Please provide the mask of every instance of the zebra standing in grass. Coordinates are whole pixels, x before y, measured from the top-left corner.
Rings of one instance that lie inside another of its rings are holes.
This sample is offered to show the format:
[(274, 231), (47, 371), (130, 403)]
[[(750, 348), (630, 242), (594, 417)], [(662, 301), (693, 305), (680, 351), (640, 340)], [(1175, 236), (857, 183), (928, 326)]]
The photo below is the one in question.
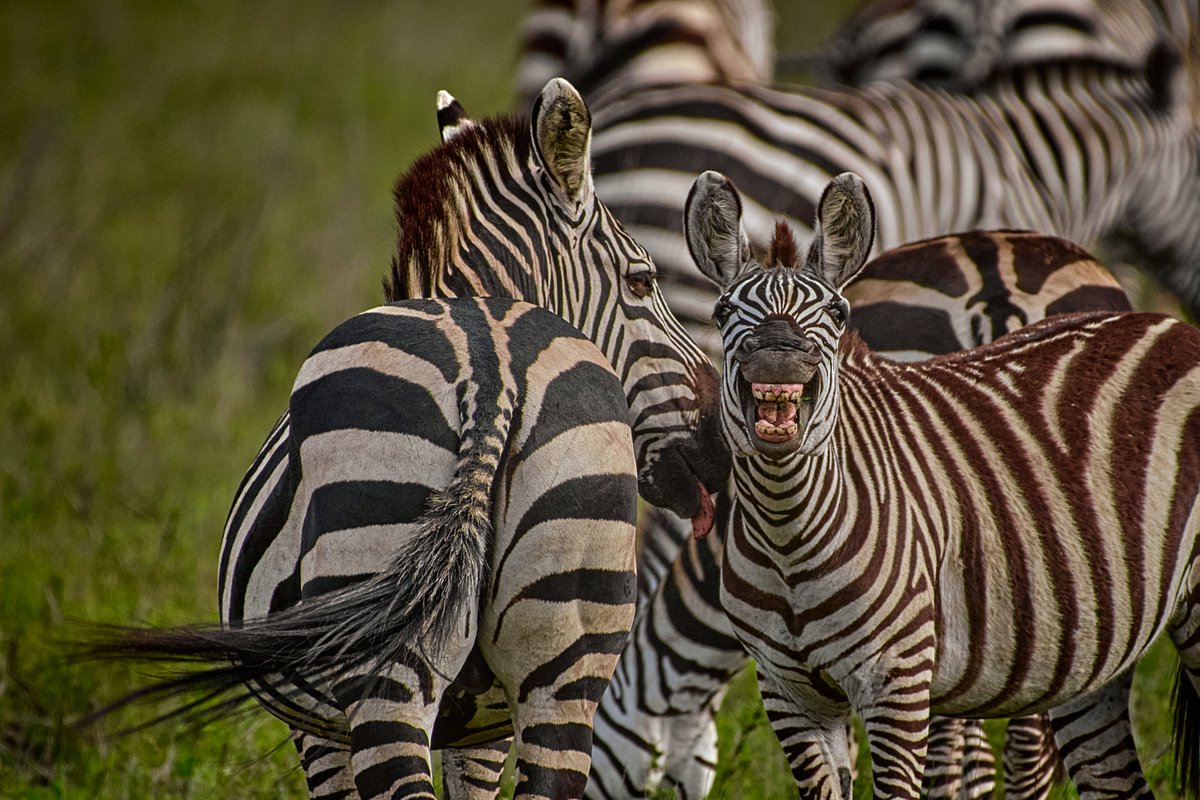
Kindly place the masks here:
[(835, 177), (819, 202), (818, 234), (803, 265), (787, 225), (778, 226), (766, 266), (754, 260), (741, 221), (741, 200), (724, 175), (704, 173), (687, 200), (687, 240), (700, 268), (723, 288), (714, 316), (724, 341), (721, 418), (735, 454), (720, 598), (737, 634), (755, 658), (769, 715), (805, 797), (850, 797), (844, 726), (852, 707), (863, 720), (871, 749), (875, 797), (918, 797), (931, 711), (973, 717), (1049, 710), (1066, 765), (1083, 798), (1150, 796), (1133, 747), (1128, 712), (1131, 669), (1158, 633), (1168, 632), (1181, 657), (1175, 696), (1175, 756), (1186, 794), (1200, 790), (1200, 432), (1200, 330), (1161, 315), (1096, 313), (1055, 317), (972, 351), (905, 365), (880, 359), (844, 328), (850, 307), (838, 292), (862, 266), (871, 247), (875, 212), (862, 180), (852, 174)]
[[(386, 290), (390, 299), (426, 295), (501, 295), (535, 302), (560, 316), (599, 346), (624, 387), (639, 469), (638, 488), (645, 497), (687, 516), (703, 510), (704, 490), (720, 486), (728, 468), (728, 453), (712, 421), (716, 379), (711, 365), (679, 329), (657, 291), (653, 261), (621, 228), (594, 195), (590, 178), (590, 117), (581, 97), (566, 81), (552, 80), (538, 96), (529, 123), (509, 118), (473, 123), (449, 95), (439, 95), (439, 119), (445, 144), (416, 162), (394, 190), (401, 238)], [(220, 601), (223, 621), (231, 627), (294, 607), (301, 601), (356, 584), (382, 564), (369, 536), (323, 529), (340, 518), (318, 519), (307, 513), (292, 417), (287, 412), (272, 432), (239, 488), (227, 522), (220, 564)], [(315, 732), (304, 703), (290, 696), (264, 699), (278, 714), (296, 717), (298, 746), (313, 796), (335, 795), (350, 785), (350, 750), (328, 737), (345, 733), (342, 724)], [(476, 651), (449, 695), (455, 723), (470, 743), (500, 738), (508, 727), (509, 708), (500, 686)], [(319, 559), (320, 572), (311, 574), (314, 536), (339, 544), (338, 557)], [(485, 748), (474, 753), (472, 772), (459, 778), (476, 782), (496, 750)], [(572, 691), (585, 700), (602, 691), (602, 684), (582, 680)], [(534, 692), (549, 675), (538, 675), (525, 689)], [(553, 586), (531, 585), (534, 595)]]
[[(695, 540), (688, 537), (691, 523), (660, 509), (650, 509), (638, 523), (643, 531), (638, 559), (639, 613), (608, 692), (603, 696), (594, 720), (596, 733), (588, 798), (644, 797), (667, 785), (684, 798), (704, 797), (713, 785), (717, 754), (715, 715), (730, 679), (746, 665), (748, 657), (720, 607), (719, 580), (723, 543), (717, 535)], [(849, 324), (872, 348), (894, 359), (914, 360), (976, 346), (1051, 314), (1087, 310), (1130, 310), (1129, 302), (1113, 275), (1075, 244), (1058, 238), (1017, 231), (978, 231), (921, 241), (890, 250), (869, 262), (845, 293), (855, 310)], [(990, 797), (995, 786), (992, 752), (977, 721), (934, 719), (925, 777), (930, 798)], [(1006, 797), (1044, 797), (1053, 784), (1058, 760), (1051, 734), (1035, 719), (1010, 720), (1006, 740)]]

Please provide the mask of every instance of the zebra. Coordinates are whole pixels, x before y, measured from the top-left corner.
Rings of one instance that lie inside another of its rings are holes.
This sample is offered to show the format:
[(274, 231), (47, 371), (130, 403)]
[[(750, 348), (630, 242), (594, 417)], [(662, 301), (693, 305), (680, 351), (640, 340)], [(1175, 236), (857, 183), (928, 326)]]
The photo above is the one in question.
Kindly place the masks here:
[(850, 797), (845, 722), (852, 707), (865, 723), (872, 761), (875, 796), (918, 797), (931, 711), (970, 717), (1049, 711), (1064, 762), (1082, 797), (1150, 797), (1133, 745), (1127, 708), (1131, 669), (1158, 633), (1167, 632), (1181, 658), (1175, 693), (1175, 756), (1186, 796), (1200, 785), (1200, 503), (1200, 330), (1165, 315), (1103, 312), (1052, 317), (978, 349), (904, 365), (877, 357), (845, 327), (850, 308), (840, 291), (866, 261), (874, 230), (874, 207), (862, 179), (850, 173), (834, 177), (818, 204), (818, 233), (803, 263), (787, 223), (778, 224), (768, 259), (755, 260), (744, 229), (740, 196), (726, 176), (708, 171), (698, 178), (685, 204), (687, 241), (699, 268), (723, 288), (713, 313), (723, 339), (722, 420), (734, 457), (721, 579), (721, 602), (738, 637), (757, 662), (765, 706), (804, 796)]
[(879, 0), (862, 5), (839, 29), (824, 48), (817, 66), (827, 82), (856, 85), (878, 80), (915, 81), (959, 89), (977, 88), (995, 71), (1063, 58), (1095, 60), (1135, 69), (1163, 35), (1170, 36), (1183, 49), (1187, 48), (1200, 16), (1195, 0), (916, 0)]
[(880, 199), (878, 247), (885, 249), (928, 236), (974, 228), (1021, 228), (1061, 236), (1087, 247), (1129, 229), (1155, 254), (1147, 266), (1194, 311), (1200, 308), (1200, 132), (1186, 103), (1185, 75), (1175, 49), (1163, 43), (1138, 71), (1087, 61), (1066, 61), (1026, 67), (997, 75), (986, 87), (968, 95), (909, 83), (878, 83), (858, 88), (808, 88), (699, 84), (652, 86), (595, 104), (596, 191), (656, 260), (672, 309), (701, 345), (710, 351), (718, 348), (706, 320), (715, 294), (690, 261), (683, 238), (681, 201), (698, 171), (712, 167), (726, 173), (744, 190), (746, 226), (753, 243), (764, 247), (779, 213), (807, 240), (820, 192), (832, 176), (848, 169), (869, 179)]
[[(691, 521), (652, 507), (640, 517), (641, 545), (638, 554), (639, 612), (609, 689), (600, 702), (594, 721), (596, 733), (587, 797), (614, 798), (646, 796), (667, 785), (684, 798), (706, 797), (714, 782), (717, 751), (715, 715), (730, 679), (744, 668), (749, 659), (720, 608), (721, 537), (690, 538)], [(980, 345), (1051, 314), (1087, 310), (1131, 311), (1130, 302), (1109, 270), (1071, 241), (1025, 231), (971, 231), (907, 244), (872, 259), (845, 291), (854, 311), (849, 324), (872, 348), (896, 360), (918, 360)], [(996, 768), (978, 722), (935, 718), (926, 774), (930, 798), (991, 797)], [(1052, 739), (1038, 717), (1010, 720), (1006, 740), (1006, 794), (1010, 797), (1042, 797), (1051, 788), (1058, 762)]]
[[(512, 117), (473, 122), (449, 93), (439, 93), (439, 121), (443, 146), (416, 161), (394, 189), (400, 235), (384, 294), (390, 299), (490, 295), (532, 301), (559, 316), (598, 346), (623, 385), (638, 470), (637, 488), (644, 498), (688, 516), (702, 512), (707, 490), (721, 486), (728, 469), (728, 454), (715, 423), (716, 376), (711, 364), (681, 330), (657, 290), (654, 263), (595, 197), (590, 178), (590, 115), (580, 95), (568, 82), (555, 78), (539, 94), (528, 121)], [(320, 577), (306, 578), (307, 553), (322, 528), (307, 515), (291, 414), (285, 411), (243, 479), (228, 515), (219, 565), (219, 604), (225, 627), (235, 630), (253, 620), (284, 614), (308, 598), (355, 587), (381, 563), (369, 540), (345, 535), (330, 540), (345, 543), (337, 558), (323, 560)], [(345, 733), (341, 726), (313, 731), (309, 712), (276, 708), (268, 699), (267, 706), (286, 718), (296, 715), (296, 741), (314, 797), (348, 784), (350, 756), (345, 744), (328, 738)], [(500, 738), (510, 729), (507, 699), (477, 655), (468, 660), (474, 677), (450, 695), (460, 724), (467, 729), (478, 716), (466, 745)], [(577, 686), (582, 698), (602, 685), (586, 681)], [(290, 696), (284, 706), (300, 703)]]
[(637, 87), (661, 83), (693, 83), (716, 82), (766, 84), (772, 79), (775, 56), (773, 44), (774, 16), (764, 0), (704, 0), (682, 3), (677, 0), (538, 0), (523, 24), (516, 84), (518, 102), (528, 103), (545, 81), (554, 76), (566, 76), (594, 104), (609, 90), (627, 92)]

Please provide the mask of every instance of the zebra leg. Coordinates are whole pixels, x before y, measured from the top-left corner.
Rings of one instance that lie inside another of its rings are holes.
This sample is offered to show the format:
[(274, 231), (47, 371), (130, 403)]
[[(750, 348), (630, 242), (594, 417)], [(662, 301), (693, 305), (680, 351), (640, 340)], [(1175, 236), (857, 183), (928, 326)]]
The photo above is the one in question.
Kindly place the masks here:
[(1052, 710), (1050, 715), (1059, 752), (1081, 799), (1151, 797), (1136, 753), (1129, 715), (1129, 695), (1132, 676), (1130, 672), (1096, 691), (1075, 699)]
[(430, 755), (430, 736), (437, 714), (440, 697), (446, 687), (445, 670), (435, 670), (423, 664), (416, 668), (399, 664), (389, 666), (341, 683), (335, 690), (335, 695), (342, 699), (350, 725), (350, 762), (353, 770), (355, 787), (362, 800), (385, 797), (435, 800)]
[(800, 706), (781, 691), (770, 676), (758, 670), (759, 687), (768, 719), (783, 749), (801, 797), (816, 800), (851, 800), (853, 789), (853, 781), (847, 735), (848, 715), (819, 722), (801, 710)]
[(958, 797), (963, 784), (964, 729), (967, 721), (957, 718), (936, 716), (931, 718), (927, 757), (922, 788), (930, 800), (951, 800)]
[(450, 748), (442, 751), (443, 793), (445, 800), (482, 800), (496, 797), (499, 792), (502, 774), (511, 744), (511, 738), (467, 748)]
[(1049, 719), (1045, 714), (1010, 719), (1006, 728), (1005, 744), (1003, 753), (1006, 797), (1018, 800), (1046, 800), (1050, 795), (1058, 778), (1060, 761)]
[(958, 796), (966, 800), (978, 800), (991, 797), (995, 789), (996, 764), (995, 755), (986, 734), (982, 720), (966, 720), (963, 727), (962, 787)]
[(345, 745), (294, 729), (292, 733), (293, 742), (299, 754), (302, 768), (305, 774), (310, 800), (356, 800), (358, 796), (355, 786), (350, 761), (350, 751)]

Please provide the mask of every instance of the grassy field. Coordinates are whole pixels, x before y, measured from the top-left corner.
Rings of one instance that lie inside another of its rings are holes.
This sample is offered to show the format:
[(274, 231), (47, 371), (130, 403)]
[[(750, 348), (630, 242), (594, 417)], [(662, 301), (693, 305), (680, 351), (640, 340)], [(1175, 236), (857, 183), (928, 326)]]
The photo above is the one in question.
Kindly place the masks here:
[[(446, 10), (415, 1), (249, 3), (179, 2), (44, 3), (11, 0), (0, 7), (0, 404), (0, 798), (299, 797), (304, 788), (283, 726), (261, 714), (194, 732), (162, 728), (120, 739), (111, 724), (77, 730), (70, 721), (136, 684), (133, 671), (64, 668), (52, 647), (74, 619), (165, 624), (215, 619), (215, 562), (222, 524), (236, 485), (286, 401), (295, 370), (312, 344), (332, 325), (381, 299), (379, 284), (394, 244), (389, 187), (414, 156), (435, 145), (434, 92), (449, 88), (475, 116), (508, 109), (519, 22), (526, 5), (475, 1)], [(720, 797), (785, 798), (791, 790), (778, 749), (745, 675), (732, 690), (723, 715)], [(1161, 656), (1144, 677), (1137, 707), (1150, 755), (1163, 753), (1166, 666)], [(796, 8), (781, 9), (785, 48), (808, 45), (829, 29), (831, 12), (812, 21)], [(1150, 760), (1160, 781), (1167, 769), (1156, 756)]]

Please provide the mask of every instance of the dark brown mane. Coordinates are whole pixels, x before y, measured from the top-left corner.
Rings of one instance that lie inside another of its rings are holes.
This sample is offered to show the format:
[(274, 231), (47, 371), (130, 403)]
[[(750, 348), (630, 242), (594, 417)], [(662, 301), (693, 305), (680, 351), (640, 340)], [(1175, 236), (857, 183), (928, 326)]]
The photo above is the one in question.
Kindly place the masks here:
[[(419, 157), (396, 182), (393, 193), (398, 231), (397, 251), (393, 258), (390, 274), (382, 283), (387, 301), (429, 296), (433, 285), (454, 254), (454, 232), (464, 222), (458, 219), (463, 204), (455, 200), (470, 193), (470, 186), (479, 180), (476, 176), (490, 172), (509, 173), (515, 165), (526, 164), (533, 154), (528, 118), (519, 116), (503, 116), (484, 120), (461, 131), (448, 142)], [(489, 162), (500, 167), (485, 168)]]
[(799, 248), (792, 231), (786, 221), (781, 218), (776, 223), (764, 266), (769, 269), (784, 268), (794, 269), (800, 266), (800, 259)]

